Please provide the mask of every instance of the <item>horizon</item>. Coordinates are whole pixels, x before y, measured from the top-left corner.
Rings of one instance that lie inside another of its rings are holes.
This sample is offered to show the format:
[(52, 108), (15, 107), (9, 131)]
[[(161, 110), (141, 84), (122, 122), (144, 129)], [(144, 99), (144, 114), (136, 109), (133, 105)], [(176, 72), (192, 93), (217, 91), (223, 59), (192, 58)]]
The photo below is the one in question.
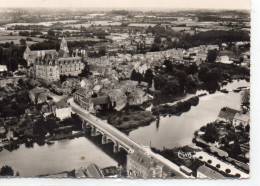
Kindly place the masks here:
[(39, 8), (62, 9), (100, 9), (104, 10), (113, 9), (138, 10), (142, 9), (149, 10), (210, 10), (247, 10), (247, 11), (251, 9), (251, 0), (217, 0), (219, 1), (211, 0), (151, 0), (130, 0), (126, 1), (114, 0), (75, 0), (72, 2), (69, 0), (7, 0), (0, 0), (0, 5), (1, 9), (22, 8), (22, 9)]

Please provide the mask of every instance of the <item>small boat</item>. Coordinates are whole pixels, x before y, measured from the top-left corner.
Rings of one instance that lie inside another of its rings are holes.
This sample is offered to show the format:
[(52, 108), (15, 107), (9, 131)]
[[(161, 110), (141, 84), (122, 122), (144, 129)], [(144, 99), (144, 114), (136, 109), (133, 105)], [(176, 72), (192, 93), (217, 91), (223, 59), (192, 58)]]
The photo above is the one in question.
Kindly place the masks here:
[(226, 80), (221, 83), (223, 85), (227, 85), (228, 84), (228, 80), (227, 82)]
[(243, 89), (246, 89), (248, 87), (243, 86), (245, 87), (240, 87), (236, 88), (241, 90)]
[(221, 89), (220, 92), (224, 93), (228, 93), (229, 92), (225, 89)]
[(232, 91), (237, 93), (241, 91), (241, 89), (235, 89)]
[(51, 145), (55, 143), (52, 141), (49, 141), (45, 142), (49, 145)]

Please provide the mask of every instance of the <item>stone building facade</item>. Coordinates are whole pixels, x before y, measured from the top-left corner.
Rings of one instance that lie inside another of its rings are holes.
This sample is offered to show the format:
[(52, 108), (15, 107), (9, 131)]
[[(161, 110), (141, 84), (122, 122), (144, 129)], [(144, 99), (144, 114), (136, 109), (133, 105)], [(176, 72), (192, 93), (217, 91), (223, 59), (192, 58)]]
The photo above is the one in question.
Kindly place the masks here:
[(150, 178), (163, 178), (163, 168), (164, 166), (160, 163), (153, 159), (147, 155), (139, 151), (136, 151), (131, 154), (127, 155), (127, 172), (129, 177), (132, 178), (145, 178), (143, 179)]
[(27, 65), (33, 67), (32, 69), (33, 77), (37, 79), (40, 79), (45, 80), (49, 82), (57, 81), (59, 80), (61, 75), (72, 76), (77, 76), (81, 73), (85, 66), (83, 62), (82, 61), (81, 57), (75, 56), (77, 57), (73, 57), (69, 55), (69, 51), (66, 40), (63, 38), (60, 45), (60, 49), (58, 53), (56, 50), (49, 50), (31, 51), (27, 45), (27, 47), (24, 53), (24, 59), (27, 60)]

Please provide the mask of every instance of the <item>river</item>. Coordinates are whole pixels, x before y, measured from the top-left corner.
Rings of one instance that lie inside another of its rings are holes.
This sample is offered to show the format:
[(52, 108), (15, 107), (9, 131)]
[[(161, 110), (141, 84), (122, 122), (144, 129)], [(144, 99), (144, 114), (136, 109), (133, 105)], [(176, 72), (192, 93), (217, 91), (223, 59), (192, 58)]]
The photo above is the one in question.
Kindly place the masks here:
[[(243, 80), (236, 80), (222, 87), (231, 91), (226, 94), (218, 91), (213, 94), (209, 94), (205, 96), (200, 98), (199, 104), (196, 106), (191, 108), (188, 112), (184, 113), (179, 116), (161, 116), (159, 121), (155, 121), (148, 126), (140, 127), (129, 132), (128, 136), (140, 144), (147, 145), (151, 145), (153, 147), (160, 149), (167, 148), (171, 148), (183, 146), (191, 144), (194, 132), (204, 125), (208, 123), (216, 120), (219, 113), (220, 109), (226, 106), (232, 108), (240, 110), (240, 105), (241, 93), (235, 93), (231, 90), (244, 86), (250, 86), (250, 83)], [(189, 97), (192, 95), (188, 95)]]
[[(86, 167), (92, 162), (96, 164), (101, 168), (112, 166), (117, 166), (118, 162), (114, 159), (119, 159), (113, 155), (112, 149), (109, 145), (105, 146), (101, 146), (100, 139), (97, 137), (80, 137), (72, 140), (58, 141), (51, 145), (44, 144), (46, 145), (41, 146), (34, 144), (33, 148), (28, 148), (22, 145), (16, 150), (10, 152), (4, 149), (0, 154), (0, 168), (4, 165), (8, 165), (12, 167), (15, 172), (19, 170), (21, 177), (32, 177), (40, 175), (58, 173), (64, 171), (68, 171), (82, 167)], [(84, 159), (81, 157), (84, 156)]]
[[(7, 165), (11, 166), (14, 170), (19, 172), (22, 177), (31, 177), (39, 175), (56, 173), (68, 170), (76, 169), (81, 167), (85, 167), (92, 162), (97, 164), (101, 168), (109, 166), (116, 166), (119, 164), (124, 164), (126, 156), (122, 153), (116, 154), (112, 153), (112, 144), (101, 145), (101, 137), (92, 137), (88, 134), (87, 136), (64, 141), (58, 141), (51, 145), (46, 144), (42, 146), (34, 144), (33, 148), (28, 148), (22, 145), (17, 149), (10, 152), (4, 149), (0, 154), (0, 166)], [(236, 109), (240, 108), (240, 93), (235, 93), (231, 91), (227, 94), (217, 92), (200, 98), (199, 104), (197, 106), (193, 107), (189, 111), (178, 116), (165, 117), (161, 116), (159, 122), (154, 122), (147, 126), (138, 128), (132, 131), (127, 135), (135, 141), (144, 145), (150, 145), (159, 149), (166, 147), (171, 148), (191, 144), (194, 132), (202, 126), (216, 119), (221, 108), (225, 106), (231, 107)], [(241, 86), (249, 86), (250, 83), (243, 80), (239, 80), (222, 87), (231, 90)], [(84, 155), (84, 159), (80, 158)]]

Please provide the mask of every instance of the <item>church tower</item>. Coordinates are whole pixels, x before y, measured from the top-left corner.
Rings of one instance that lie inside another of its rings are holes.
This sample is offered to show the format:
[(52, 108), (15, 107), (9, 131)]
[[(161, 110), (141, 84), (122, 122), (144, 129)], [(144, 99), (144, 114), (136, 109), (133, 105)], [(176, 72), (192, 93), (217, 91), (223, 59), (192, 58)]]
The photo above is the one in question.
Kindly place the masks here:
[(60, 56), (61, 57), (68, 57), (69, 55), (69, 50), (67, 44), (67, 43), (64, 37), (63, 37), (61, 41), (60, 48), (60, 52), (59, 50)]
[(26, 60), (29, 55), (30, 55), (31, 51), (29, 47), (27, 46), (25, 51), (23, 55), (23, 58)]

